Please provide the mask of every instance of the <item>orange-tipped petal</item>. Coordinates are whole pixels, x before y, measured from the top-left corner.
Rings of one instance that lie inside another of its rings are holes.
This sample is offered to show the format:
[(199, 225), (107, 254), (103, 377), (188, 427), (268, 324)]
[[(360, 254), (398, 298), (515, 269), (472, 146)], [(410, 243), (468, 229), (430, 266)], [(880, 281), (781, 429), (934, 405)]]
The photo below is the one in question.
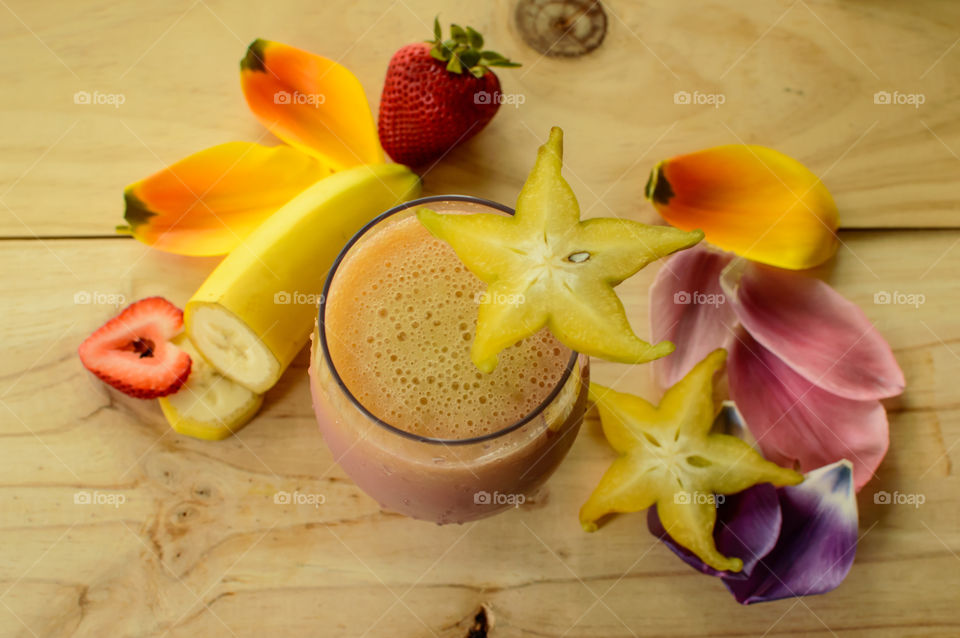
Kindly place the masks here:
[(707, 242), (755, 261), (787, 269), (806, 269), (824, 262), (835, 253), (837, 245), (838, 212), (832, 196), (817, 176), (799, 162), (777, 151), (760, 146), (728, 145), (708, 149), (662, 161), (654, 169), (646, 186), (646, 196), (670, 224), (685, 230), (702, 229)]
[(241, 64), (241, 84), (247, 103), (258, 120), (275, 135), (296, 148), (322, 159), (336, 170), (366, 164), (384, 162), (384, 155), (378, 140), (376, 126), (361, 84), (348, 69), (331, 60), (285, 44), (258, 39), (251, 43)]
[(209, 148), (189, 156), (148, 177), (129, 186), (124, 190), (126, 227), (117, 228), (122, 232), (128, 232), (144, 243), (168, 252), (198, 256), (216, 255), (228, 253), (268, 217), (304, 189), (331, 172), (316, 159), (287, 146), (269, 147), (247, 142), (231, 142)]

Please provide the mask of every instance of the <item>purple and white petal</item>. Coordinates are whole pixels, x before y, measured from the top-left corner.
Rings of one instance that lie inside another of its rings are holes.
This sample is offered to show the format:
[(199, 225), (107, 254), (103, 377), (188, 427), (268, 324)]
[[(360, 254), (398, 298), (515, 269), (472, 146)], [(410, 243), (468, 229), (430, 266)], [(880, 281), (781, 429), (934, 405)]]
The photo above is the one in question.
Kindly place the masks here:
[(747, 579), (752, 572), (756, 564), (774, 548), (780, 533), (781, 519), (780, 506), (776, 488), (769, 484), (760, 484), (734, 495), (718, 496), (717, 521), (714, 528), (714, 537), (718, 550), (726, 556), (737, 557), (743, 561), (743, 570), (739, 572), (720, 572), (708, 566), (694, 554), (674, 541), (667, 533), (661, 523), (655, 506), (648, 510), (648, 530), (658, 537), (685, 562), (705, 574), (733, 579)]
[(858, 538), (858, 514), (853, 481), (853, 467), (849, 461), (843, 460), (807, 473), (802, 484), (778, 489), (782, 523), (779, 538), (773, 550), (755, 565), (749, 577), (741, 580), (724, 578), (725, 585), (740, 603), (746, 604), (825, 593), (834, 589), (843, 581), (853, 564)]

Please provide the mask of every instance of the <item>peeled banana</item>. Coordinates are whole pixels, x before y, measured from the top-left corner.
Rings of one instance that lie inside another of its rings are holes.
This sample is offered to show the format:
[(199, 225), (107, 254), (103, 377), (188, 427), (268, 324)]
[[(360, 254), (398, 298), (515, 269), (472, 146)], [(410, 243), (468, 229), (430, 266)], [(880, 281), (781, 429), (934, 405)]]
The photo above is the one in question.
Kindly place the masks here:
[(185, 384), (174, 394), (158, 399), (162, 411), (171, 427), (178, 433), (206, 440), (220, 440), (239, 430), (256, 414), (262, 403), (262, 396), (223, 376), (198, 352), (185, 334), (181, 333), (172, 342), (188, 353), (192, 361), (190, 374)]
[(220, 373), (260, 395), (274, 385), (293, 358), (305, 344), (316, 319), (317, 306), (329, 268), (346, 242), (368, 222), (381, 212), (420, 195), (420, 178), (404, 166), (396, 164), (373, 164), (341, 171), (321, 180), (301, 193), (271, 216), (224, 259), (186, 305), (184, 317), (187, 335), (199, 351)]

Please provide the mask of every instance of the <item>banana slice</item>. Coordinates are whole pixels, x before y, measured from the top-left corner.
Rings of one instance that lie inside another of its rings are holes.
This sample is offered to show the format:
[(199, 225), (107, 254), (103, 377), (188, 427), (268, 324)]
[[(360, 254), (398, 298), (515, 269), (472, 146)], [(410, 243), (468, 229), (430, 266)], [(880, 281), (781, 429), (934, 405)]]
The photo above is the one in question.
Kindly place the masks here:
[(204, 440), (220, 440), (242, 428), (258, 411), (264, 398), (219, 373), (217, 369), (201, 355), (184, 333), (173, 340), (174, 344), (189, 354), (192, 360), (191, 372), (186, 382), (177, 393), (158, 399), (161, 408), (169, 424), (178, 433)]
[(193, 315), (193, 339), (203, 344), (203, 354), (212, 365), (229, 378), (241, 381), (243, 385), (255, 391), (264, 392), (271, 387), (281, 373), (279, 361), (251, 328), (234, 314), (222, 306), (211, 304), (197, 305)]

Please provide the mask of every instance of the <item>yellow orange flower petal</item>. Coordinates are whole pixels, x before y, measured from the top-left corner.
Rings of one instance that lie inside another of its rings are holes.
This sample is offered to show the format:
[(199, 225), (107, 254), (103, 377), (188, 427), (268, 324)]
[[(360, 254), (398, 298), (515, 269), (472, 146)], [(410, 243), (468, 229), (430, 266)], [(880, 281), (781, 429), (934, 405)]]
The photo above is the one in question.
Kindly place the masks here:
[(247, 103), (258, 120), (279, 138), (299, 149), (322, 159), (336, 170), (364, 164), (384, 162), (384, 155), (379, 143), (375, 123), (361, 84), (349, 70), (331, 60), (285, 44), (258, 39), (251, 43), (241, 65), (241, 84)]
[(209, 148), (189, 156), (150, 176), (127, 187), (124, 192), (126, 227), (118, 227), (118, 231), (129, 233), (145, 243), (162, 250), (179, 254), (200, 256), (225, 254), (236, 246), (270, 215), (307, 187), (330, 174), (330, 170), (314, 158), (287, 146), (269, 147), (247, 142), (231, 142)]
[(685, 230), (702, 229), (707, 242), (755, 261), (787, 269), (806, 269), (824, 262), (834, 254), (837, 244), (838, 211), (831, 194), (818, 177), (798, 161), (777, 151), (762, 146), (728, 145), (708, 149), (662, 161), (653, 169), (646, 187), (646, 196), (670, 224)]

